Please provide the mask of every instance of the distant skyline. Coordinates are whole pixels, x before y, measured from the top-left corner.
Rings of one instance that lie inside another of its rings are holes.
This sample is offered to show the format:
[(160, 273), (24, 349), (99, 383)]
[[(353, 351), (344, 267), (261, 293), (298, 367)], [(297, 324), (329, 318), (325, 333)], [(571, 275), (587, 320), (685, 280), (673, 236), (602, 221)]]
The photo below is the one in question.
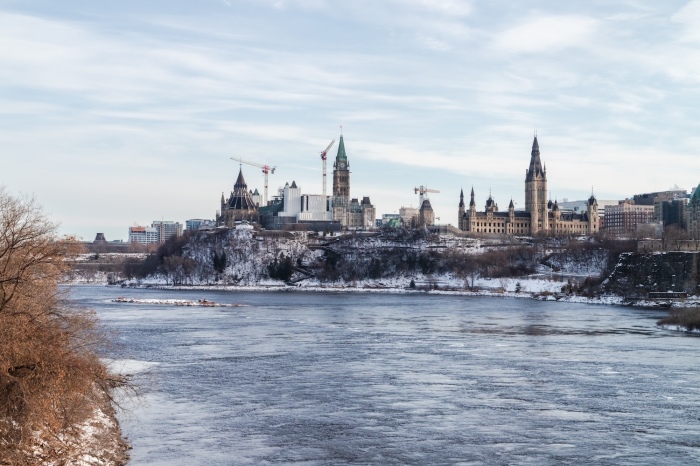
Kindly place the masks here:
[[(213, 218), (222, 194), (231, 192), (239, 167), (232, 156), (276, 166), (269, 192), (295, 180), (305, 194), (322, 193), (321, 151), (343, 131), (351, 172), (351, 197), (370, 196), (379, 216), (419, 202), (413, 188), (422, 185), (442, 191), (429, 196), (439, 222), (456, 225), (460, 188), (467, 196), (473, 185), (479, 210), (490, 192), (503, 210), (512, 197), (518, 209), (524, 208), (524, 178), (536, 129), (552, 199), (585, 199), (593, 188), (598, 199), (617, 199), (678, 186), (690, 191), (700, 180), (700, 1), (560, 1), (359, 0), (338, 3), (324, 0), (94, 1), (0, 0), (0, 140), (3, 161), (0, 182), (12, 192), (33, 195), (65, 232), (90, 240), (100, 231), (110, 240), (128, 238), (128, 226), (166, 219)], [(242, 167), (249, 188), (263, 191), (263, 177), (258, 168)], [(329, 152), (329, 193), (332, 165), (338, 144)]]

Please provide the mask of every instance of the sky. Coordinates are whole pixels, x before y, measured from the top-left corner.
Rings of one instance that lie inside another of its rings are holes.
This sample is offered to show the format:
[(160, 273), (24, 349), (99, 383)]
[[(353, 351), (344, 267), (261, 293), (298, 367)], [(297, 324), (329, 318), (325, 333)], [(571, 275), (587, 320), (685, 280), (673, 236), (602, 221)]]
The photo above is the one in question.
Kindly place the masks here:
[[(438, 223), (456, 225), (460, 189), (475, 191), (478, 208), (482, 208), (490, 192), (503, 211), (512, 197), (518, 210), (524, 208), (524, 179), (536, 130), (552, 199), (585, 200), (593, 190), (598, 199), (618, 199), (677, 186), (690, 190), (700, 182), (700, 1), (429, 0), (138, 0), (0, 0), (0, 181), (10, 192), (33, 195), (64, 233), (92, 240), (99, 231), (110, 240), (127, 239), (129, 225), (150, 225), (151, 221), (214, 217), (223, 191), (228, 197), (240, 168), (231, 156), (277, 167), (269, 178), (270, 192), (294, 180), (306, 195), (322, 193), (321, 151), (343, 132), (351, 173), (351, 197), (369, 196), (380, 215), (419, 204), (413, 188), (422, 186), (441, 191), (429, 195)], [(249, 188), (263, 190), (263, 176), (258, 167), (242, 166)], [(333, 185), (329, 160), (328, 191)]]

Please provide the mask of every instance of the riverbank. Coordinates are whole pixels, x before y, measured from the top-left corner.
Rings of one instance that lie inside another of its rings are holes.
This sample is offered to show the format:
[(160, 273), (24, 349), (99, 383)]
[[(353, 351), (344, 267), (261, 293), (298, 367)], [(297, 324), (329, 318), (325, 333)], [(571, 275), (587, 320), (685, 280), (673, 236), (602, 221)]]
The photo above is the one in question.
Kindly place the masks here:
[[(633, 299), (612, 295), (604, 295), (592, 297), (562, 293), (561, 289), (567, 283), (556, 279), (552, 280), (537, 278), (476, 279), (473, 290), (464, 288), (464, 282), (450, 277), (441, 277), (436, 279), (424, 279), (417, 281), (415, 288), (410, 288), (410, 279), (376, 280), (363, 280), (348, 284), (325, 284), (309, 281), (289, 285), (273, 280), (260, 281), (256, 284), (220, 284), (172, 285), (160, 280), (134, 281), (121, 284), (126, 288), (175, 290), (247, 291), (254, 292), (373, 293), (409, 294), (414, 293), (436, 295), (475, 297), (526, 298), (544, 301), (553, 301), (584, 304), (626, 306), (648, 308), (688, 308), (700, 306), (700, 297), (694, 297), (687, 300), (674, 302)], [(90, 283), (69, 281), (63, 285), (85, 285), (108, 286), (108, 282)]]

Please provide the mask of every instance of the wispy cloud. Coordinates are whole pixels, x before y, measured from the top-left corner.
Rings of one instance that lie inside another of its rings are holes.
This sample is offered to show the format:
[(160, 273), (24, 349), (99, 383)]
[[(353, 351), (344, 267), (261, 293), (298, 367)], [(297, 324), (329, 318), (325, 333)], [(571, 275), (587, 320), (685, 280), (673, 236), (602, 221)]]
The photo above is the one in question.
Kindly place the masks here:
[(598, 21), (590, 17), (575, 15), (553, 15), (549, 16), (535, 16), (515, 26), (500, 32), (495, 39), (495, 47), (512, 53), (537, 53), (557, 51), (573, 47), (583, 47), (588, 43), (598, 27)]

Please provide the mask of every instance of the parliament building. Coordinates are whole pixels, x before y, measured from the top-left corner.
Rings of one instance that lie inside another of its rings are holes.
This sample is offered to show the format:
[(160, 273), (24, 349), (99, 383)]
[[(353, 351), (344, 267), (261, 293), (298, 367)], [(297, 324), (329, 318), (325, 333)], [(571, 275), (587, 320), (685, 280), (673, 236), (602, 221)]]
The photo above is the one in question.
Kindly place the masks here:
[(458, 210), (458, 226), (462, 231), (484, 234), (527, 235), (590, 235), (599, 232), (598, 205), (593, 194), (588, 200), (586, 212), (578, 213), (560, 210), (557, 202), (548, 201), (546, 167), (542, 166), (537, 135), (533, 142), (529, 167), (526, 171), (525, 182), (525, 211), (516, 211), (512, 198), (507, 211), (499, 211), (496, 203), (490, 194), (486, 202), (484, 211), (477, 212), (474, 190), (471, 190), (471, 197), (468, 210), (465, 205), (463, 191), (461, 192)]

